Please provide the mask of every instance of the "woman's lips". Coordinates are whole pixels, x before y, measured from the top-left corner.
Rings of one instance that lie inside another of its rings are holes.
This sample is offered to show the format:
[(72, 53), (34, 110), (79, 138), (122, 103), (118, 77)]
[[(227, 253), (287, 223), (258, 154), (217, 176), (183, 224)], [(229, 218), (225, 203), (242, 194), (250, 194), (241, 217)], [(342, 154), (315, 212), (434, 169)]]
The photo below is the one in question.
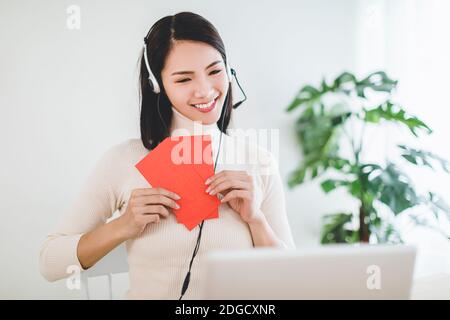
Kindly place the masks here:
[(197, 110), (203, 113), (207, 113), (211, 111), (215, 108), (218, 98), (218, 96), (214, 101), (210, 107), (206, 108), (199, 108), (193, 107)]

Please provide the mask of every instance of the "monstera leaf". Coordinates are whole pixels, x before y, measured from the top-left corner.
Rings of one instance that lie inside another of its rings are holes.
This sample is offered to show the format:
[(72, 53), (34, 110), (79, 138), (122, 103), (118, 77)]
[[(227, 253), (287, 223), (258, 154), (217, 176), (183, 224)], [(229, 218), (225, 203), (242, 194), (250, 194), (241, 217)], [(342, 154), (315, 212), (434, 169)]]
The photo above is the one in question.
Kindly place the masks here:
[(436, 161), (445, 172), (450, 173), (450, 163), (444, 159), (430, 152), (418, 150), (416, 149), (410, 148), (404, 145), (397, 145), (402, 151), (402, 157), (414, 165), (418, 165), (427, 166), (432, 169), (436, 168), (432, 165)]
[(384, 103), (373, 109), (368, 110), (364, 109), (365, 114), (364, 119), (367, 122), (375, 123), (379, 123), (381, 119), (387, 120), (393, 122), (399, 123), (404, 125), (417, 137), (418, 135), (417, 130), (424, 130), (428, 133), (432, 133), (432, 130), (423, 122), (417, 118), (413, 116), (408, 116), (405, 111), (399, 106), (389, 101), (384, 102)]

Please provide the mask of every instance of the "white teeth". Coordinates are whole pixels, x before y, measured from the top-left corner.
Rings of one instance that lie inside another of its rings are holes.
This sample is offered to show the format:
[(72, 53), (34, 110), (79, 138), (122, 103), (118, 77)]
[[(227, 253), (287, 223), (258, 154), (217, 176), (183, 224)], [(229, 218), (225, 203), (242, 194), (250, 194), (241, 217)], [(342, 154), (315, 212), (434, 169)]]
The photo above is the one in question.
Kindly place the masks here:
[(212, 100), (212, 101), (206, 104), (198, 104), (194, 105), (196, 108), (203, 109), (209, 108), (214, 102), (216, 100)]

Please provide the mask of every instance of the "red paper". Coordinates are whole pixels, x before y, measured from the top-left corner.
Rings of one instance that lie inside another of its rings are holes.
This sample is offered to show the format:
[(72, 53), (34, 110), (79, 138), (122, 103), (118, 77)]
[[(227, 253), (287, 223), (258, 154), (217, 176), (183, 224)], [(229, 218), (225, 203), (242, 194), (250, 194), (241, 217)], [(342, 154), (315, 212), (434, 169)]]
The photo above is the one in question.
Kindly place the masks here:
[(135, 166), (149, 183), (153, 187), (161, 187), (178, 194), (182, 198), (176, 202), (180, 205), (180, 209), (172, 209), (176, 216), (177, 221), (184, 224), (190, 231), (203, 220), (207, 219), (218, 218), (218, 209), (220, 202), (216, 196), (208, 195), (205, 191), (207, 187), (205, 184), (206, 179), (214, 175), (214, 170), (212, 158), (211, 140), (211, 136), (190, 136), (170, 137), (165, 139)]

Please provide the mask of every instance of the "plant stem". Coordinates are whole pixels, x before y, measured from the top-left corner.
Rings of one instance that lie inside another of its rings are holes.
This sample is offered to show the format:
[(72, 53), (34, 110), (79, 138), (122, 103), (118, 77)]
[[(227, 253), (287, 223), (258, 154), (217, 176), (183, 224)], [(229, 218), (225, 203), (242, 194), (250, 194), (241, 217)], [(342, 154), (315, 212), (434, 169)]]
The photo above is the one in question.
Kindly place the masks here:
[(364, 195), (366, 186), (365, 186), (364, 182), (362, 169), (361, 170), (359, 164), (361, 163), (357, 162), (357, 165), (359, 169), (358, 172), (358, 178), (360, 185), (360, 193), (359, 197), (361, 202), (359, 213), (359, 232), (360, 242), (368, 243), (369, 241), (369, 232), (368, 225), (366, 222), (365, 217), (367, 216), (366, 207), (364, 199)]
[(356, 165), (359, 169), (358, 170), (358, 178), (360, 185), (360, 193), (359, 198), (361, 202), (359, 213), (359, 223), (360, 227), (359, 230), (359, 234), (360, 242), (367, 243), (369, 242), (370, 232), (369, 233), (368, 223), (366, 223), (365, 217), (368, 215), (366, 211), (366, 207), (364, 197), (366, 190), (365, 180), (363, 178), (363, 173), (360, 167), (360, 157), (362, 150), (363, 137), (365, 129), (365, 124), (364, 122), (361, 134), (360, 141), (356, 149), (354, 149)]
[[(360, 192), (359, 199), (361, 202), (359, 213), (359, 226), (360, 224), (359, 232), (359, 236), (360, 242), (368, 243), (370, 235), (368, 225), (365, 221), (365, 218), (367, 215), (365, 211), (364, 195), (364, 191), (365, 186), (362, 178), (363, 172), (358, 170), (357, 177), (359, 181), (360, 185)], [(359, 168), (360, 164), (360, 155), (362, 148), (362, 136), (360, 142), (356, 147), (356, 142), (353, 133), (353, 125), (350, 118), (349, 123), (351, 132), (352, 130), (352, 135), (349, 134), (343, 125), (343, 130), (344, 134), (347, 138), (351, 146), (355, 162), (355, 166)], [(364, 134), (365, 125), (364, 125), (362, 134)]]
[[(347, 138), (351, 148), (354, 156), (355, 164), (359, 163), (358, 162), (357, 152), (355, 148), (355, 143), (353, 137), (352, 139), (352, 135), (350, 135), (345, 127), (344, 125), (342, 128), (344, 134)], [(351, 119), (349, 119), (347, 123), (349, 123), (351, 126)], [(351, 130), (353, 134), (353, 131), (351, 127), (350, 127)]]
[[(361, 203), (359, 215), (360, 229), (359, 228), (360, 242), (368, 243), (370, 235), (368, 223), (366, 223), (365, 217), (368, 215), (365, 208), (366, 208), (365, 204), (364, 199), (365, 188), (364, 179), (362, 179), (363, 173), (362, 171), (358, 172), (358, 176), (360, 183), (360, 199)], [(357, 158), (357, 164), (359, 168), (360, 162), (360, 157), (362, 153), (363, 144), (363, 140), (366, 126), (366, 122), (363, 121), (360, 139), (358, 146), (356, 158)]]
[(358, 148), (358, 153), (361, 154), (362, 152), (363, 144), (363, 140), (365, 132), (366, 124), (367, 123), (363, 122), (363, 127), (362, 127), (360, 140)]
[(359, 217), (360, 226), (359, 231), (360, 242), (367, 243), (369, 242), (369, 236), (370, 236), (369, 232), (368, 225), (365, 221), (366, 213), (365, 214), (364, 204), (362, 203), (360, 208)]

